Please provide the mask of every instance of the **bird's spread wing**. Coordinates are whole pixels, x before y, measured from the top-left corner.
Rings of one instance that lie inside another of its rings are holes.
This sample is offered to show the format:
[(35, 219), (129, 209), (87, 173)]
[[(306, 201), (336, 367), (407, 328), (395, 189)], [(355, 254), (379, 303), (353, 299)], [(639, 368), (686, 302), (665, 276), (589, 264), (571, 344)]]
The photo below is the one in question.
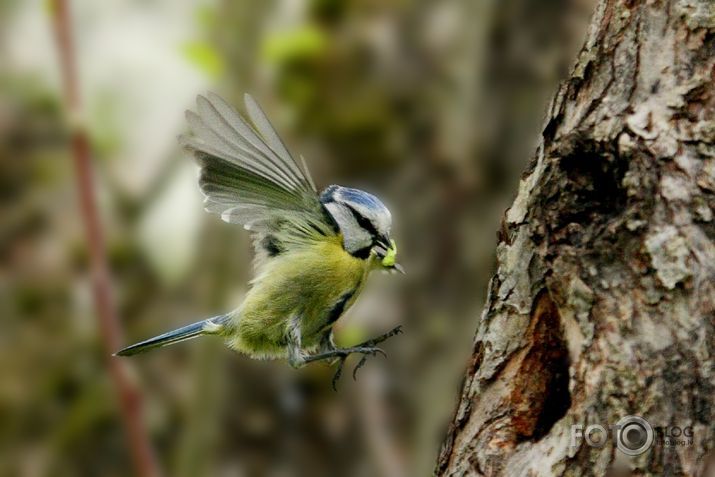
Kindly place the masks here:
[(181, 144), (194, 155), (201, 168), (199, 184), (205, 196), (206, 210), (220, 215), (225, 222), (241, 224), (253, 233), (259, 265), (266, 258), (313, 241), (337, 234), (334, 223), (320, 202), (315, 186), (304, 163), (298, 164), (290, 154), (260, 107), (250, 95), (245, 96), (246, 109), (250, 123), (233, 108), (217, 95), (209, 93), (208, 97), (199, 96), (197, 100), (197, 112), (186, 111), (190, 132), (180, 137)]

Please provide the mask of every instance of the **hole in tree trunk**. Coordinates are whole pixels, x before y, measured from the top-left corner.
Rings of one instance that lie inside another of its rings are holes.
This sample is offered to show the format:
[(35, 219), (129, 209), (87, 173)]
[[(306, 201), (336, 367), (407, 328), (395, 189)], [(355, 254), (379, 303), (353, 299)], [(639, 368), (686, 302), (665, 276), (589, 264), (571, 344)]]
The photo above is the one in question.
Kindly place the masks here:
[(514, 407), (513, 424), (519, 441), (528, 440), (538, 440), (547, 434), (556, 422), (565, 415), (571, 404), (569, 389), (569, 367), (570, 363), (568, 350), (564, 337), (558, 310), (546, 291), (540, 293), (536, 300), (527, 337), (529, 345), (516, 376), (517, 382), (511, 400)]

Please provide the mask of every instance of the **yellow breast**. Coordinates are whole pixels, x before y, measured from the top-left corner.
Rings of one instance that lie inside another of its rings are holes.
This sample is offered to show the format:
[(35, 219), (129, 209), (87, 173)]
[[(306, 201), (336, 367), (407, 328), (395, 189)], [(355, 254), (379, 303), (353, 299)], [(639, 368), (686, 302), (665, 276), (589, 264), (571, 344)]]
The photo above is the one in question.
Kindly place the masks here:
[(343, 298), (345, 310), (351, 305), (362, 290), (370, 267), (370, 260), (364, 260), (353, 257), (343, 249), (340, 237), (332, 237), (327, 240), (313, 243), (279, 255), (267, 262), (252, 283), (252, 287), (237, 315), (236, 331), (229, 341), (229, 345), (238, 350), (255, 356), (280, 357), (285, 355), (287, 325), (292, 319), (299, 320), (303, 347), (308, 348), (318, 344), (322, 332), (329, 323), (331, 309)]

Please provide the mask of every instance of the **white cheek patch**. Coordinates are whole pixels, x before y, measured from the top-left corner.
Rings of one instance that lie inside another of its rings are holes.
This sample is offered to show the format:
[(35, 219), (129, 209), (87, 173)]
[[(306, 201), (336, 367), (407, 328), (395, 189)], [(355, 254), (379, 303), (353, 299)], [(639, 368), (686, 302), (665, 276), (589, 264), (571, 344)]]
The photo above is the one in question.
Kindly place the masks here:
[(353, 216), (351, 211), (344, 205), (333, 202), (330, 202), (324, 205), (335, 221), (336, 221), (343, 236), (343, 245), (346, 251), (351, 253), (362, 249), (371, 245), (372, 241), (370, 234), (359, 225)]

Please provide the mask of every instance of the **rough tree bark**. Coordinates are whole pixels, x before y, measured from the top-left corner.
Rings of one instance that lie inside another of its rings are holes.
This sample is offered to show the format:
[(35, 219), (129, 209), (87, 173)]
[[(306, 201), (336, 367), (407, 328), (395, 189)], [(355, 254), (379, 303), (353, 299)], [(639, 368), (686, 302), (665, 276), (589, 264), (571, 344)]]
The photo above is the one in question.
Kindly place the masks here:
[[(585, 42), (569, 79), (562, 83), (550, 105), (537, 151), (522, 179), (516, 199), (504, 217), (497, 250), (498, 266), (478, 329), (459, 404), (436, 466), (436, 475), (705, 475), (715, 471), (712, 464), (715, 432), (715, 371), (712, 366), (715, 334), (715, 90), (715, 3), (711, 0), (601, 0), (598, 5)], [(631, 458), (619, 450), (612, 434), (601, 448), (591, 447), (579, 438), (572, 446), (572, 425), (613, 425), (626, 415), (644, 416), (653, 427), (693, 427), (692, 444), (670, 446), (657, 441), (647, 452)]]

